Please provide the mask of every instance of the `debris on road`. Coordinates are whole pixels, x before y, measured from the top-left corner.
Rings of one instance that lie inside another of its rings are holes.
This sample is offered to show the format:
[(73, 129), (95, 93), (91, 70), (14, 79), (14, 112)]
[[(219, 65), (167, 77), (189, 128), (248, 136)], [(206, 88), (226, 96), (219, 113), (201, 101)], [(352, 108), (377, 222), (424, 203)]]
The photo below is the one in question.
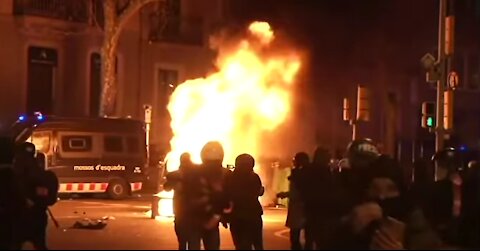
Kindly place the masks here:
[(109, 219), (113, 219), (113, 217), (111, 217), (105, 216), (100, 219), (96, 220), (93, 220), (89, 218), (84, 218), (83, 220), (77, 221), (76, 221), (72, 227), (74, 229), (82, 229), (99, 230), (104, 229), (107, 225), (107, 223)]

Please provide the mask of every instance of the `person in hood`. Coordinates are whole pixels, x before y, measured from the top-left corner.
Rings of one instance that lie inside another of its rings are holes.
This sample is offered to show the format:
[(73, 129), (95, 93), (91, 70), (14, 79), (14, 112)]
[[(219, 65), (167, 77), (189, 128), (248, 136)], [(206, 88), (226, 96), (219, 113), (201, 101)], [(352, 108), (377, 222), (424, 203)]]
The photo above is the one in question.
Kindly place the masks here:
[(178, 170), (173, 172), (168, 173), (166, 177), (167, 179), (164, 185), (164, 190), (169, 191), (174, 190), (174, 195), (173, 199), (175, 220), (174, 221), (175, 226), (174, 227), (179, 246), (179, 250), (190, 250), (192, 246), (199, 246), (199, 239), (196, 244), (190, 243), (191, 239), (190, 236), (191, 224), (194, 216), (189, 214), (187, 208), (188, 206), (184, 194), (184, 184), (190, 173), (195, 171), (194, 168), (195, 166), (191, 160), (191, 157), (189, 153), (183, 153), (180, 157), (180, 165)]
[[(308, 154), (304, 152), (298, 152), (293, 159), (293, 165), (289, 179), (289, 191), (277, 194), (277, 197), (282, 198), (288, 198), (288, 210), (287, 214), (286, 225), (290, 230), (290, 238), (291, 250), (295, 250), (312, 249), (313, 245), (313, 238), (306, 234), (305, 227), (306, 222), (304, 203), (300, 190), (303, 172), (310, 164), (310, 160)], [(302, 229), (305, 234), (305, 245), (303, 246), (300, 240)]]
[(230, 214), (230, 229), (236, 250), (263, 250), (263, 223), (262, 218), (263, 210), (258, 197), (263, 195), (264, 191), (259, 175), (254, 172), (255, 160), (250, 154), (240, 154), (235, 161), (235, 169), (233, 173), (227, 180), (225, 189), (229, 200), (232, 206), (232, 211)]
[(352, 173), (355, 177), (355, 184), (350, 186), (358, 191), (352, 193), (359, 197), (355, 198), (350, 211), (342, 220), (342, 224), (335, 235), (336, 239), (330, 249), (342, 249), (346, 250), (361, 249), (436, 249), (442, 247), (442, 243), (436, 234), (430, 227), (420, 208), (413, 205), (407, 195), (402, 171), (393, 158), (378, 154), (377, 157), (368, 161), (363, 160), (362, 164), (352, 162)]
[(319, 146), (315, 151), (314, 156), (313, 163), (304, 168), (300, 179), (299, 186), (302, 199), (304, 201), (306, 221), (306, 235), (311, 237), (313, 241), (313, 249), (324, 249), (330, 238), (331, 230), (341, 216), (342, 208), (340, 191), (334, 182), (333, 175), (330, 169), (331, 156), (328, 150)]

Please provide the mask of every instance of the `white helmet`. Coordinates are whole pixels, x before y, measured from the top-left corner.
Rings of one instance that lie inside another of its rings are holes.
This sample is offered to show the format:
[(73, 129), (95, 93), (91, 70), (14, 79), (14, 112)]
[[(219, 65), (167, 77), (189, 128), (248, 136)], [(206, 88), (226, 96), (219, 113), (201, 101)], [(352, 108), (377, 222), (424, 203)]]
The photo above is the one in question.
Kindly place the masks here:
[(201, 152), (201, 158), (203, 162), (208, 161), (223, 161), (224, 155), (224, 151), (222, 146), (219, 142), (215, 141), (211, 141), (207, 143), (206, 143), (202, 149)]

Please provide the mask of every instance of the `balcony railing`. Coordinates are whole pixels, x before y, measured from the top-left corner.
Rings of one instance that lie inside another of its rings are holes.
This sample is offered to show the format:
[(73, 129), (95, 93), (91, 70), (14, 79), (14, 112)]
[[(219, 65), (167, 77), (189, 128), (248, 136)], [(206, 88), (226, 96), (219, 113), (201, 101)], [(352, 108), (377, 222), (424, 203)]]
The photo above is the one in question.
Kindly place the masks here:
[(91, 1), (85, 0), (14, 0), (14, 15), (28, 15), (44, 17), (63, 20), (73, 22), (87, 22), (89, 18), (89, 2)]
[(150, 23), (149, 36), (150, 42), (163, 42), (183, 44), (194, 45), (202, 46), (204, 42), (204, 30), (203, 19), (199, 18), (191, 18), (187, 19), (183, 18), (169, 18), (164, 22), (158, 21), (154, 18), (151, 18)]

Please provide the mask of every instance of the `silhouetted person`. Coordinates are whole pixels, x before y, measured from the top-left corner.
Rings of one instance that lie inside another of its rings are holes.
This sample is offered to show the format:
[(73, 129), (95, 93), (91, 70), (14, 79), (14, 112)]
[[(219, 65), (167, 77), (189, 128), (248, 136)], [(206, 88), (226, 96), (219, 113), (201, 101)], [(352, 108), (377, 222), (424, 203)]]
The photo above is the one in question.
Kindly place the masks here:
[(263, 187), (259, 176), (253, 170), (255, 163), (254, 158), (248, 154), (240, 154), (235, 161), (235, 169), (232, 175), (230, 175), (226, 182), (226, 190), (229, 200), (232, 204), (232, 211), (230, 215), (230, 229), (236, 250), (263, 250), (263, 223), (262, 218), (263, 210), (258, 198), (263, 195)]
[(13, 150), (14, 146), (12, 141), (7, 138), (0, 138), (0, 223), (0, 250), (9, 250), (12, 246), (13, 230), (14, 222), (18, 217), (17, 213), (23, 205), (23, 202), (14, 189), (15, 180), (14, 182), (14, 175), (12, 167), (13, 163)]
[[(180, 158), (180, 165), (178, 170), (167, 174), (167, 180), (164, 186), (166, 191), (174, 190), (174, 195), (173, 199), (175, 220), (174, 223), (175, 233), (176, 233), (179, 246), (178, 249), (181, 250), (190, 250), (192, 245), (189, 244), (191, 239), (190, 234), (192, 219), (194, 216), (189, 214), (187, 210), (188, 205), (186, 204), (184, 192), (184, 184), (185, 180), (190, 173), (188, 172), (193, 172), (194, 165), (192, 161), (189, 153), (183, 153)], [(194, 246), (200, 245), (198, 243), (193, 245)]]
[(432, 174), (429, 169), (428, 162), (422, 159), (417, 159), (414, 163), (413, 178), (413, 182), (410, 189), (410, 197), (415, 205), (419, 206), (423, 209), (425, 213), (430, 212), (431, 208), (429, 208), (429, 203), (432, 190), (433, 183)]
[(480, 164), (476, 161), (472, 161), (469, 165), (467, 172), (466, 178), (463, 183), (462, 190), (462, 207), (460, 233), (461, 243), (463, 247), (467, 248), (476, 249), (480, 249), (480, 178)]
[[(218, 142), (209, 142), (202, 148), (201, 155), (202, 163), (198, 171), (188, 178), (185, 191), (186, 199), (188, 202), (189, 211), (196, 217), (192, 223), (192, 243), (196, 243), (199, 237), (202, 239), (205, 250), (219, 250), (220, 246), (219, 223), (223, 221), (224, 212), (230, 207), (224, 189), (224, 182), (230, 171), (222, 166), (224, 155), (223, 146)], [(190, 249), (199, 249), (200, 247), (193, 247)]]
[[(304, 248), (301, 243), (300, 238), (302, 230), (305, 230), (305, 213), (304, 202), (301, 196), (300, 189), (300, 184), (302, 177), (302, 173), (308, 166), (310, 161), (307, 153), (303, 152), (298, 152), (293, 159), (293, 166), (289, 178), (289, 191), (280, 193), (276, 197), (283, 198), (288, 198), (288, 210), (286, 222), (286, 226), (290, 229), (290, 241), (292, 250), (303, 250)], [(313, 244), (310, 236), (308, 236), (305, 231), (305, 247), (311, 247)]]
[(302, 198), (305, 204), (306, 226), (306, 235), (312, 238), (314, 247), (306, 247), (306, 249), (323, 249), (329, 238), (332, 228), (336, 221), (340, 219), (339, 210), (338, 193), (337, 189), (334, 185), (332, 174), (330, 170), (330, 155), (328, 150), (320, 147), (315, 150), (313, 163), (302, 170), (302, 173), (299, 185)]
[(329, 249), (340, 250), (365, 250), (369, 249), (380, 250), (423, 249), (439, 249), (442, 243), (429, 226), (421, 211), (410, 203), (406, 192), (402, 170), (394, 160), (387, 156), (379, 156), (363, 168), (351, 170), (357, 178), (356, 183), (358, 198), (343, 222), (342, 227), (337, 230), (333, 244)]
[(45, 163), (45, 154), (39, 153), (39, 159), (35, 159), (35, 146), (28, 142), (20, 145), (16, 154), (15, 159), (14, 169), (16, 173), (16, 182), (20, 182), (16, 189), (19, 189), (21, 195), (25, 200), (25, 208), (21, 210), (19, 218), (15, 225), (14, 232), (14, 236), (13, 249), (20, 249), (23, 243), (30, 241), (36, 250), (47, 250), (46, 235), (46, 230), (48, 222), (48, 218), (47, 211), (48, 207), (56, 203), (57, 199), (59, 185), (57, 177), (53, 172), (45, 170), (45, 166), (40, 163)]
[(456, 192), (457, 186), (454, 181), (458, 177), (456, 168), (460, 165), (459, 164), (457, 153), (452, 149), (445, 149), (435, 154), (434, 159), (437, 166), (437, 179), (434, 184), (432, 190), (430, 204), (429, 218), (431, 221), (435, 229), (446, 243), (453, 244), (456, 242), (457, 234), (458, 215), (455, 215), (455, 201), (460, 202), (460, 198), (456, 198)]

